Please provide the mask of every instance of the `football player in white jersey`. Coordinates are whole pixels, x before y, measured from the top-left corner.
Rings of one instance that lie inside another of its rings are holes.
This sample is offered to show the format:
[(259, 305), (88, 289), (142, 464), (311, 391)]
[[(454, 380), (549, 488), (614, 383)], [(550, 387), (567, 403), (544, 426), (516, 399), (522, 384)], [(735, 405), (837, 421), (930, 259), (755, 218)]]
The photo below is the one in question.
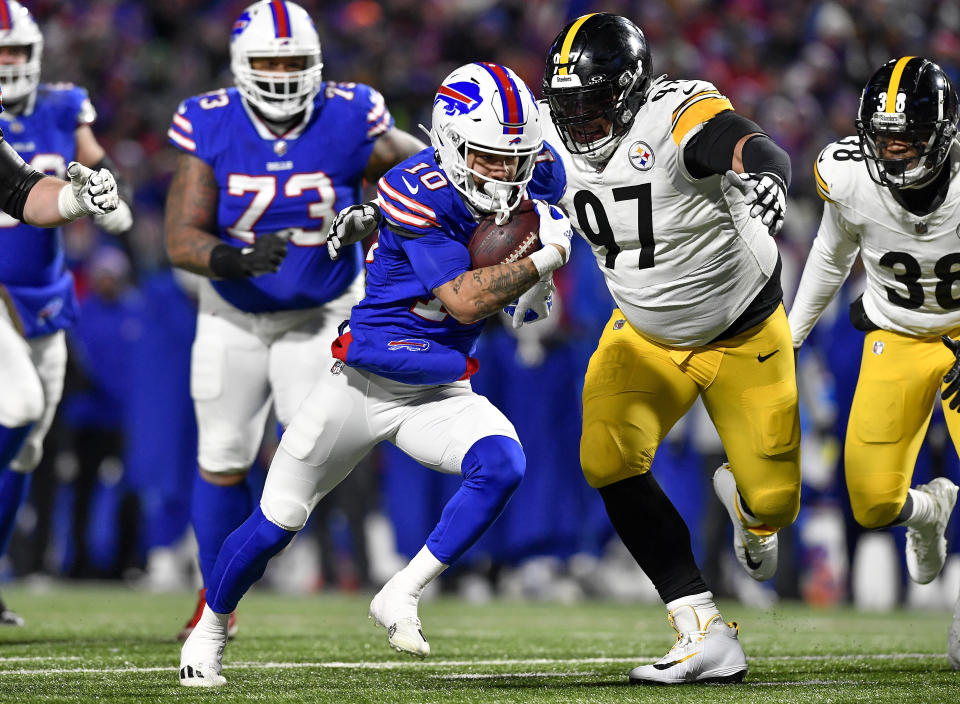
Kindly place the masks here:
[(753, 122), (735, 113), (729, 100), (707, 81), (653, 78), (650, 54), (642, 31), (625, 17), (596, 12), (576, 19), (560, 32), (549, 51), (543, 88), (552, 121), (546, 121), (544, 140), (558, 148), (566, 174), (566, 191), (560, 203), (592, 248), (616, 305), (589, 364), (584, 384), (581, 465), (588, 483), (599, 490), (614, 528), (666, 603), (670, 623), (680, 635), (672, 649), (656, 663), (631, 670), (632, 683), (741, 682), (748, 669), (735, 624), (725, 624), (693, 558), (688, 527), (649, 471), (659, 443), (700, 395), (720, 435), (729, 462), (717, 470), (713, 485), (733, 520), (736, 556), (754, 579), (769, 579), (777, 566), (777, 530), (793, 522), (800, 506), (799, 429), (794, 362), (780, 284), (780, 259), (773, 237), (781, 227), (791, 172), (789, 157)]
[[(781, 303), (780, 260), (773, 237), (782, 226), (791, 171), (789, 157), (756, 124), (736, 114), (728, 100), (709, 82), (653, 78), (651, 57), (642, 31), (620, 15), (595, 13), (577, 18), (560, 32), (549, 51), (544, 85), (551, 121), (544, 121), (544, 138), (561, 157), (565, 191), (559, 203), (591, 245), (616, 305), (585, 376), (581, 464), (588, 482), (600, 491), (613, 526), (667, 604), (670, 622), (679, 635), (674, 647), (655, 664), (637, 667), (629, 675), (633, 683), (741, 682), (748, 668), (735, 626), (724, 623), (694, 560), (687, 525), (649, 472), (656, 449), (670, 429), (700, 395), (721, 437), (729, 462), (715, 472), (714, 487), (734, 523), (734, 551), (747, 573), (759, 581), (771, 578), (777, 566), (777, 531), (796, 519), (800, 488), (798, 395), (787, 319)], [(377, 215), (372, 203), (344, 210), (334, 221), (328, 243), (332, 256), (341, 247), (360, 239), (375, 227)]]
[[(859, 253), (866, 272), (866, 290), (851, 307), (851, 323), (866, 333), (860, 371), (845, 438), (845, 475), (854, 518), (867, 529), (907, 526), (906, 559), (909, 575), (916, 583), (929, 583), (939, 574), (946, 557), (945, 531), (959, 488), (945, 477), (911, 488), (913, 471), (940, 386), (947, 426), (956, 447), (960, 448), (960, 422), (954, 388), (948, 384), (960, 369), (959, 344), (944, 336), (960, 336), (960, 251), (960, 146), (957, 142), (958, 97), (942, 68), (925, 58), (908, 56), (886, 62), (869, 80), (863, 92), (856, 122), (857, 135), (827, 145), (813, 166), (818, 192), (825, 202), (822, 220), (808, 257), (789, 319), (795, 349), (800, 347), (828, 303), (839, 290)], [(949, 651), (953, 667), (960, 668), (960, 624), (954, 622)]]

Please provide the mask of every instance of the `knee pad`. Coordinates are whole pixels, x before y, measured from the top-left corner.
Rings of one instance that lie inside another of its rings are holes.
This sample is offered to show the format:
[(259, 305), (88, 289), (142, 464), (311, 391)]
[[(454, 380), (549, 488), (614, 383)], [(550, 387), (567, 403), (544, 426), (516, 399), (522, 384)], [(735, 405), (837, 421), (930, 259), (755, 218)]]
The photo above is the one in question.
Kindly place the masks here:
[(524, 476), (526, 463), (525, 455), (521, 446), (516, 440), (505, 436), (495, 435), (482, 438), (472, 445), (465, 455), (461, 465), (461, 472), (465, 481), (483, 479), (486, 483), (503, 491), (511, 492), (515, 490)]
[(865, 476), (862, 482), (848, 476), (847, 482), (852, 512), (857, 523), (865, 528), (874, 529), (888, 526), (896, 520), (904, 504), (909, 486), (909, 480), (905, 483), (899, 473), (886, 473), (882, 475)]
[(782, 528), (792, 524), (798, 515), (800, 503), (800, 483), (793, 486), (786, 486), (764, 489), (747, 494), (741, 493), (753, 516), (772, 528)]
[(648, 450), (629, 446), (624, 440), (625, 436), (618, 426), (604, 421), (594, 421), (584, 427), (580, 447), (580, 460), (582, 471), (587, 482), (592, 488), (600, 488), (649, 471), (655, 452), (655, 447)]
[(39, 379), (35, 376), (31, 379), (24, 379), (15, 384), (15, 389), (5, 389), (0, 398), (0, 424), (11, 429), (34, 424), (42, 418), (45, 408), (45, 399), (43, 389)]
[(269, 492), (265, 490), (260, 502), (260, 508), (267, 520), (284, 530), (296, 532), (302, 529), (306, 523), (312, 508), (295, 497), (280, 495), (276, 492)]

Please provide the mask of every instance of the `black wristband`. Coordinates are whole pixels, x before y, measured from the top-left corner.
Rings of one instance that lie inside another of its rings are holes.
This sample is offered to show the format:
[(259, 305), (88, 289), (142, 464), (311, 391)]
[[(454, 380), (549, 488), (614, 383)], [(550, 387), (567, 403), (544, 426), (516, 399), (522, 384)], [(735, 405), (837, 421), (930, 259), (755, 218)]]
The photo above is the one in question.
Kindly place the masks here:
[(241, 250), (228, 244), (219, 244), (211, 250), (209, 265), (212, 272), (218, 277), (228, 279), (243, 278), (247, 276), (241, 261)]
[(779, 177), (786, 191), (791, 181), (792, 171), (789, 155), (770, 138), (766, 135), (757, 135), (747, 140), (742, 149), (742, 164), (746, 173), (769, 173)]

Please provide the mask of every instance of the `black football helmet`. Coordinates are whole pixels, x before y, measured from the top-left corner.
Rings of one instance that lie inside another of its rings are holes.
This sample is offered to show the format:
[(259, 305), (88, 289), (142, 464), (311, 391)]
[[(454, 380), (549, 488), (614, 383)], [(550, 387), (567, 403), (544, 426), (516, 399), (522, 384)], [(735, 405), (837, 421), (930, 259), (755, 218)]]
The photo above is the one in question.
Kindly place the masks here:
[[(938, 65), (921, 57), (904, 57), (886, 62), (869, 80), (862, 94), (856, 124), (861, 146), (871, 178), (880, 185), (898, 188), (922, 187), (932, 180), (946, 161), (957, 130), (958, 116), (958, 101), (957, 94), (948, 77)], [(902, 155), (891, 154), (885, 150), (892, 141), (909, 145)]]
[(568, 151), (583, 155), (591, 161), (605, 161), (612, 154), (623, 135), (627, 132), (645, 99), (652, 75), (652, 62), (647, 42), (641, 30), (631, 21), (621, 16), (604, 13), (595, 13), (580, 17), (566, 26), (553, 41), (547, 60), (543, 86), (544, 95), (549, 103), (552, 119)]

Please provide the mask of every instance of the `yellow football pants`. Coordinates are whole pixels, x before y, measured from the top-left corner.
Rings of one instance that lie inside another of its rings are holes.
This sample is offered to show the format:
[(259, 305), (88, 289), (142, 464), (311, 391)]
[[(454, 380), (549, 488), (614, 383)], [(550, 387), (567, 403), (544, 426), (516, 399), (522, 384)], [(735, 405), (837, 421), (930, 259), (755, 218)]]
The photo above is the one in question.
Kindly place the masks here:
[(741, 495), (758, 520), (776, 529), (793, 523), (799, 509), (800, 469), (798, 399), (791, 336), (782, 305), (765, 322), (733, 338), (698, 348), (677, 348), (658, 344), (640, 335), (615, 309), (590, 360), (583, 390), (583, 429), (581, 441), (581, 466), (589, 485), (599, 488), (648, 471), (660, 442), (679, 418), (687, 412), (699, 393), (722, 441)]
[[(883, 527), (895, 520), (904, 504), (911, 484), (914, 467), (945, 374), (952, 366), (954, 357), (937, 336), (920, 338), (884, 331), (874, 331), (865, 336), (860, 372), (848, 424), (845, 442), (845, 473), (853, 514), (858, 523), (867, 528)], [(960, 453), (960, 414), (944, 406), (944, 412), (949, 433)]]

